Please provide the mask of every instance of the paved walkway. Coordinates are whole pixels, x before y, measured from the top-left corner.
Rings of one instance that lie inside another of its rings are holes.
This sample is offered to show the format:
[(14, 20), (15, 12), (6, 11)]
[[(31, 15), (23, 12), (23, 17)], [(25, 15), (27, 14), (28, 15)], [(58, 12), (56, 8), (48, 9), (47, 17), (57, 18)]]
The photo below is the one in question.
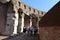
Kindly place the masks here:
[(7, 36), (0, 36), (0, 40), (1, 40), (9, 37)]
[(1, 39), (4, 40), (40, 40), (39, 35), (38, 34), (34, 36), (33, 36), (26, 34), (21, 34), (16, 36), (5, 38), (7, 39)]

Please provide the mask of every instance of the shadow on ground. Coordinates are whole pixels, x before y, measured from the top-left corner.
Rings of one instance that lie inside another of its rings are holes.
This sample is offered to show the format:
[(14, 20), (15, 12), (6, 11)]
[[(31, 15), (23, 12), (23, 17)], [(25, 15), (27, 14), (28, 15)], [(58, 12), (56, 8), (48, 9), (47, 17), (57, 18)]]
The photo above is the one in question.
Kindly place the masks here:
[(39, 34), (37, 34), (34, 36), (35, 35), (23, 34), (19, 34), (14, 36), (10, 36), (7, 38), (1, 40), (40, 40), (40, 38)]

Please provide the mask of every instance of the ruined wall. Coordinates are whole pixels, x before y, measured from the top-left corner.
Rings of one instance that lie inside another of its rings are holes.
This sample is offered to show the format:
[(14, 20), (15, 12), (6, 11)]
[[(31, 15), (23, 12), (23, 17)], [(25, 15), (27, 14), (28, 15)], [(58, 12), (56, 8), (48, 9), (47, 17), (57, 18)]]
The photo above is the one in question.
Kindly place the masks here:
[[(38, 18), (38, 15), (42, 17), (45, 15), (45, 12), (40, 11), (36, 9), (29, 7), (30, 6), (23, 4), (25, 3), (20, 2), (20, 8), (24, 11), (22, 12), (28, 16), (29, 16), (29, 14), (33, 14), (36, 15), (34, 16)], [(37, 24), (36, 18), (33, 18), (32, 22), (34, 23), (32, 24), (36, 26)], [(25, 23), (26, 26), (30, 24), (29, 23), (30, 22), (26, 21), (27, 23)], [(25, 17), (26, 17), (26, 16), (25, 15)], [(30, 17), (31, 17), (32, 16), (30, 16)], [(40, 17), (40, 19), (41, 19), (41, 18)], [(38, 20), (38, 19), (37, 18), (37, 20)]]
[(5, 3), (11, 1), (9, 0), (0, 0), (1, 3)]
[(13, 31), (13, 30), (14, 26), (13, 28), (14, 22), (13, 17), (15, 16), (14, 12), (15, 13), (13, 9), (13, 6), (11, 2), (6, 3), (2, 4), (4, 3), (0, 3), (0, 34), (4, 35), (8, 35), (12, 33)]
[[(23, 4), (25, 3), (20, 2), (20, 7), (26, 15), (28, 11), (29, 14), (29, 11), (32, 15), (32, 13), (36, 15), (43, 16), (45, 15), (45, 12), (37, 10), (37, 9), (32, 8), (27, 5)], [(42, 13), (43, 13), (43, 14), (42, 15)]]
[(18, 9), (19, 7), (18, 0), (11, 0), (9, 6), (8, 4), (9, 7), (7, 11), (7, 19), (5, 32), (2, 34), (6, 35), (17, 34), (18, 22), (18, 16), (19, 18), (18, 13)]
[(8, 5), (6, 4), (1, 4), (0, 2), (0, 33), (3, 32), (4, 32), (6, 23), (6, 19), (7, 15)]
[[(17, 34), (17, 29), (16, 31), (18, 24), (18, 9), (21, 8), (22, 9), (24, 14), (30, 14), (28, 13), (32, 14), (30, 13), (37, 14), (35, 15), (41, 14), (38, 10), (32, 8), (24, 4), (23, 3), (19, 4), (19, 0), (0, 0), (0, 20), (1, 18), (0, 25), (0, 33), (7, 35), (12, 34), (15, 30)], [(26, 21), (25, 19), (25, 25), (28, 26), (29, 25), (29, 21), (31, 20)], [(13, 4), (10, 4), (11, 3)], [(20, 5), (20, 6), (19, 7), (19, 5)], [(42, 11), (41, 10), (41, 12), (42, 12)], [(44, 14), (42, 14), (42, 15), (43, 15)], [(34, 20), (33, 19), (33, 21), (34, 21)], [(16, 23), (17, 23), (17, 24), (16, 25)]]
[[(0, 26), (1, 30), (0, 28), (0, 33), (4, 35), (9, 35), (14, 34), (12, 33), (16, 31), (14, 30), (18, 28), (16, 28), (18, 24), (18, 11), (17, 13), (19, 5), (18, 2), (18, 0), (9, 0), (11, 1), (7, 0), (0, 0), (0, 17), (1, 21), (0, 23), (1, 25)], [(3, 2), (4, 2), (4, 3), (3, 4)], [(16, 25), (16, 23), (17, 23), (17, 24)]]

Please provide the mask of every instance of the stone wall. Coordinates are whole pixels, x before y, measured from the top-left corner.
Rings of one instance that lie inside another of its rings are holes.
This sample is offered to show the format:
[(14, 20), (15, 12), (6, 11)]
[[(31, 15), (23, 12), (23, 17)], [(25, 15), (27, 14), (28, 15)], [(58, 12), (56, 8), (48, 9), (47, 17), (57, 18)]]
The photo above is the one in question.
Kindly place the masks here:
[(9, 0), (0, 0), (1, 3), (5, 3), (11, 1)]
[[(36, 15), (38, 15), (39, 13), (41, 14), (40, 11), (36, 10), (36, 9), (30, 7), (22, 3), (21, 3), (21, 5), (19, 4), (19, 0), (0, 0), (1, 3), (0, 3), (0, 18), (1, 20), (0, 20), (0, 33), (4, 34), (4, 35), (10, 35), (10, 34), (16, 33), (17, 35), (18, 19), (21, 20), (18, 18), (19, 15), (18, 15), (18, 9), (21, 8), (23, 10), (23, 14), (26, 14), (28, 18), (28, 16), (31, 17), (28, 15), (27, 14), (29, 14), (29, 13), (32, 14), (32, 13)], [(25, 26), (27, 26), (31, 24), (29, 22), (30, 20), (29, 19), (27, 21), (25, 21)], [(34, 21), (33, 23), (35, 23), (37, 21), (35, 19), (31, 21)], [(36, 24), (33, 24), (33, 25), (36, 25)], [(44, 15), (42, 14), (42, 15)], [(20, 21), (20, 22), (22, 22)], [(20, 24), (20, 25), (22, 25)], [(20, 5), (20, 6), (19, 5)], [(41, 12), (42, 12), (42, 11)], [(44, 13), (45, 14), (45, 13)], [(26, 17), (26, 16), (25, 16)], [(35, 21), (34, 20), (35, 20)], [(21, 26), (20, 26), (21, 27)]]
[[(31, 7), (28, 7), (30, 6), (23, 4), (25, 3), (20, 2), (20, 7), (26, 15), (28, 11), (29, 12), (32, 14), (32, 13), (36, 15), (40, 14), (38, 15), (40, 16), (44, 16), (45, 14), (45, 12), (44, 12), (40, 10), (40, 11)], [(42, 15), (42, 13), (43, 13), (43, 14)]]
[(8, 4), (4, 4), (0, 3), (0, 33), (4, 32), (6, 23), (7, 12), (8, 8)]
[[(17, 7), (13, 5), (12, 2), (8, 2), (3, 4), (3, 3), (0, 3), (0, 19), (2, 20), (0, 22), (1, 25), (0, 25), (0, 34), (3, 34), (3, 35), (10, 35), (13, 34), (13, 32), (15, 32), (15, 29), (18, 29), (16, 27), (17, 24), (19, 24), (17, 22), (18, 21), (18, 12), (17, 12), (18, 11), (17, 8), (14, 9), (14, 7)], [(16, 31), (18, 31), (16, 30)], [(17, 23), (17, 24), (16, 23)], [(15, 28), (15, 29), (14, 29)]]

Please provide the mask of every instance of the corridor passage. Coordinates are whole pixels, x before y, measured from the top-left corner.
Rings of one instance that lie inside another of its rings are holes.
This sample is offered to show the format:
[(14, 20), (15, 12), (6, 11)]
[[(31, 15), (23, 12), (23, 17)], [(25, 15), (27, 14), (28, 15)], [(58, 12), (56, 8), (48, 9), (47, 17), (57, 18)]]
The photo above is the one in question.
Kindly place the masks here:
[(11, 37), (9, 37), (1, 40), (40, 40), (40, 38), (38, 34), (34, 36), (33, 35), (25, 34), (18, 34), (18, 35)]

